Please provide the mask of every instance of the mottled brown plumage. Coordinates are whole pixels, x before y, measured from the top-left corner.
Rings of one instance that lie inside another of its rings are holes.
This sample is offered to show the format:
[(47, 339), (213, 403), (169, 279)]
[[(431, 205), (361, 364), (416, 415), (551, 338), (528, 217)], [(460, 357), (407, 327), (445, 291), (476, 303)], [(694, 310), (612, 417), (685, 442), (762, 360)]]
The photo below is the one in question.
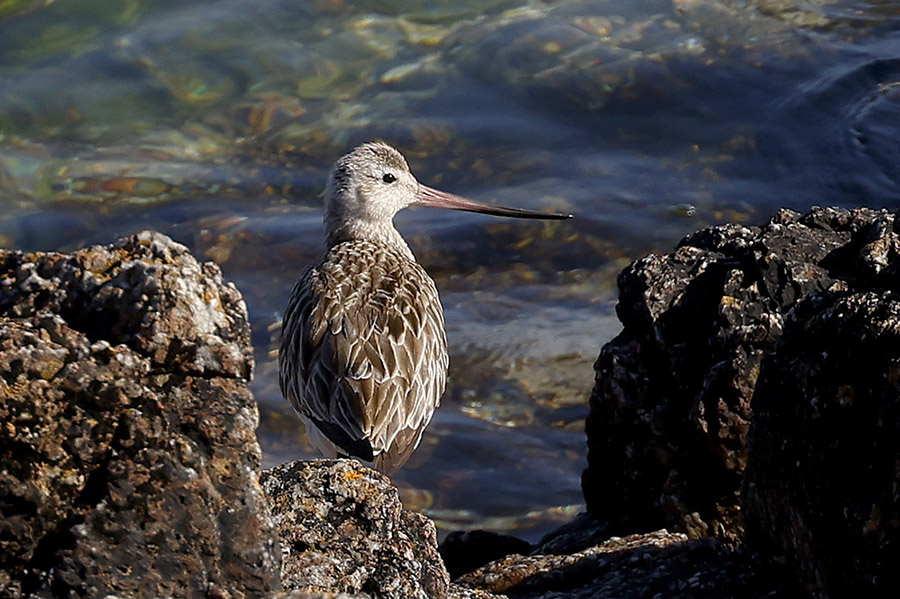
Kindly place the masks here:
[(403, 465), (417, 445), (439, 402), (445, 387), (448, 359), (443, 310), (434, 284), (391, 223), (396, 212), (410, 205), (417, 204), (528, 218), (564, 218), (568, 216), (488, 206), (429, 188), (416, 182), (400, 152), (382, 143), (367, 143), (358, 147), (335, 163), (327, 184), (325, 223), (328, 250), (323, 259), (307, 270), (294, 288), (283, 322), (280, 361), (280, 389), (306, 424), (311, 443), (326, 456), (349, 455), (373, 463), (378, 470), (390, 474)]

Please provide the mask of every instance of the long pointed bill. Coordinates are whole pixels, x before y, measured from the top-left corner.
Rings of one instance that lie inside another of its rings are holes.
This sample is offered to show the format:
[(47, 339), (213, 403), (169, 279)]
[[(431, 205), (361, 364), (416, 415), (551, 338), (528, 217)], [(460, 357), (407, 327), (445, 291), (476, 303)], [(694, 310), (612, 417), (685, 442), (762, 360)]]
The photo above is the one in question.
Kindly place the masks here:
[(420, 184), (415, 205), (457, 210), (508, 217), (532, 219), (572, 219), (572, 214), (551, 213), (532, 211), (522, 209), (494, 206), (477, 202)]

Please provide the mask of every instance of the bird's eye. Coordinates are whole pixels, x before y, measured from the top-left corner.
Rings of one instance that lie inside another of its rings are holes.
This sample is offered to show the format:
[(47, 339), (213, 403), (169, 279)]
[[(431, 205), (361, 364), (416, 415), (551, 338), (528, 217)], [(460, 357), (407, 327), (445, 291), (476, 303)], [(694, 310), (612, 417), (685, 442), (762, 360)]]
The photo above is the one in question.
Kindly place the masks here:
[(385, 183), (392, 183), (396, 181), (397, 179), (395, 175), (391, 173), (385, 173), (382, 178)]

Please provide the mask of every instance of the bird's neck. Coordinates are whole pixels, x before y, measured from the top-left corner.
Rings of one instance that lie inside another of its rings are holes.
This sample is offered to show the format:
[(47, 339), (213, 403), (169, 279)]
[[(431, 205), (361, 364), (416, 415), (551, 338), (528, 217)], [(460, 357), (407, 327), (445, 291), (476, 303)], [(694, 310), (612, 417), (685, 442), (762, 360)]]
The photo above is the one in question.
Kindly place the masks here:
[(407, 244), (391, 222), (383, 223), (378, 223), (360, 220), (347, 220), (333, 221), (326, 216), (326, 243), (329, 248), (344, 242), (356, 240), (361, 240), (392, 247), (404, 254), (411, 260), (416, 260)]

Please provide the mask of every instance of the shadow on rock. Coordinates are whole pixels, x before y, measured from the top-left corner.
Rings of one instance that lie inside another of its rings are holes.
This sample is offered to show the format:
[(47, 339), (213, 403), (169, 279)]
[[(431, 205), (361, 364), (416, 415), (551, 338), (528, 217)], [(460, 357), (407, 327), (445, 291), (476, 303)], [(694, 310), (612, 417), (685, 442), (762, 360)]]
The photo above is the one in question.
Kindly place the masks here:
[(897, 382), (900, 274), (900, 237), (895, 230), (896, 215), (885, 210), (817, 208), (805, 215), (782, 209), (763, 227), (724, 225), (701, 230), (685, 238), (673, 253), (640, 259), (620, 273), (618, 314), (624, 325), (623, 333), (604, 347), (596, 364), (596, 379), (587, 426), (589, 456), (582, 484), (591, 518), (605, 524), (607, 533), (640, 532), (665, 527), (695, 538), (712, 537), (729, 547), (755, 551), (759, 560), (788, 565), (789, 579), (799, 569), (806, 590), (820, 596), (874, 596), (896, 587), (897, 575), (891, 564), (898, 540), (897, 444), (899, 415)]
[(853, 293), (845, 290), (824, 294), (797, 307), (788, 317), (783, 338), (762, 370), (753, 403), (754, 417), (748, 443), (749, 460), (743, 492), (749, 544), (800, 569), (815, 590), (832, 597), (873, 597), (898, 588), (897, 546), (900, 541), (900, 448), (900, 284), (895, 291)]

